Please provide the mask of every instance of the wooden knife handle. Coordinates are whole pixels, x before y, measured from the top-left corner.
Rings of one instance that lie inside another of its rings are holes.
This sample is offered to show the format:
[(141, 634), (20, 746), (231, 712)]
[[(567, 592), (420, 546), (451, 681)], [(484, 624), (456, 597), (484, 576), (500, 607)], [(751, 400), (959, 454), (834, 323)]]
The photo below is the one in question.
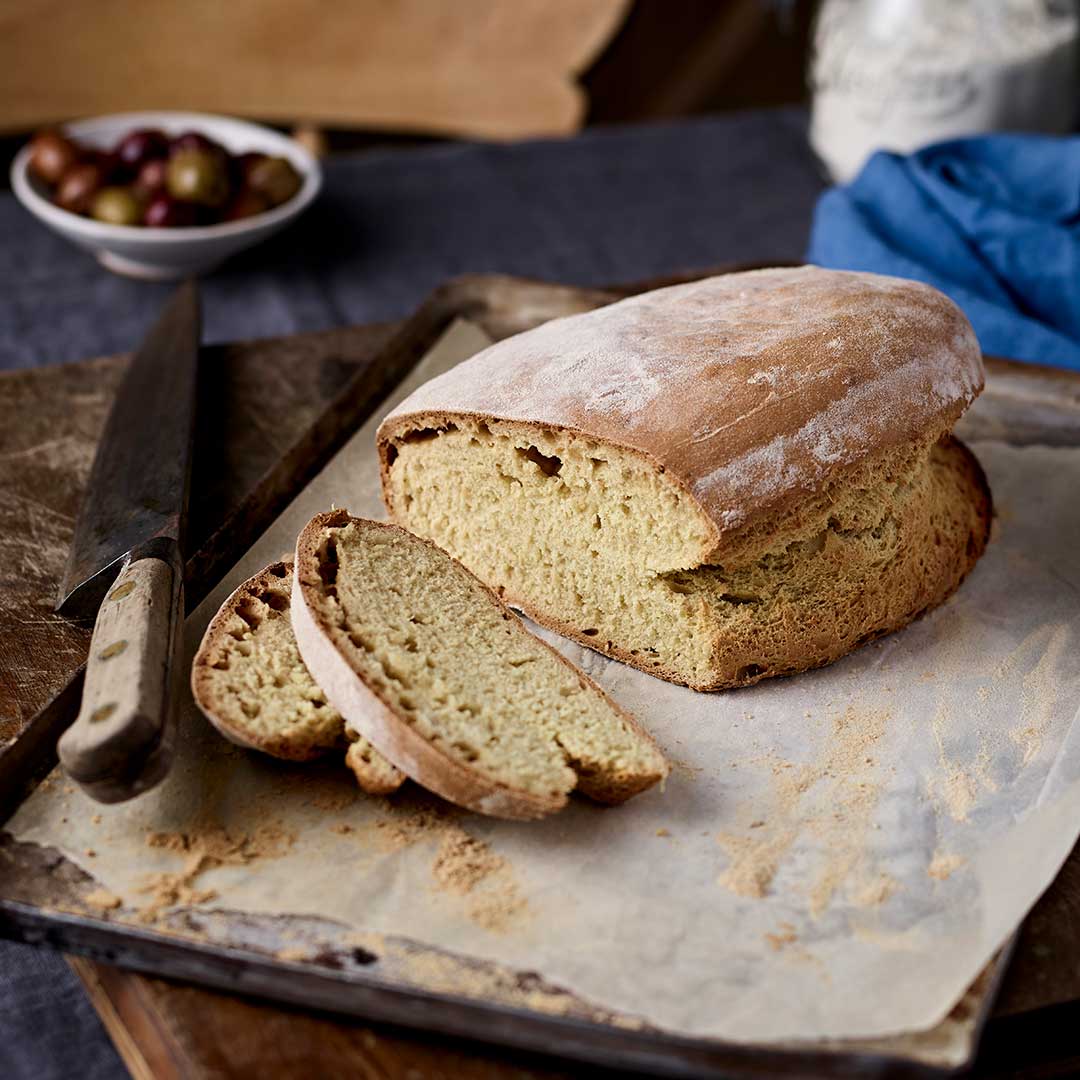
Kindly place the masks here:
[(178, 558), (171, 562), (158, 557), (133, 558), (127, 562), (100, 606), (92, 636), (80, 712), (58, 743), (59, 757), (68, 776), (100, 803), (122, 802), (152, 787), (165, 776), (171, 763), (181, 629), (184, 609), (182, 572)]

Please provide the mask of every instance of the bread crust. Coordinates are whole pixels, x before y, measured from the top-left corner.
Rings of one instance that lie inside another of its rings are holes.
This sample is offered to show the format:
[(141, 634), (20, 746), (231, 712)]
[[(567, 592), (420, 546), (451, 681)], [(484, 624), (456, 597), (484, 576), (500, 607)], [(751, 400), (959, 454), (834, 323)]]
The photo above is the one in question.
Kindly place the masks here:
[(629, 451), (666, 474), (688, 497), (705, 527), (706, 540), (695, 565), (721, 562), (762, 519), (782, 514), (829, 483), (858, 479), (865, 462), (894, 447), (932, 444), (948, 431), (983, 387), (983, 366), (977, 340), (962, 312), (943, 293), (920, 283), (877, 275), (803, 267), (725, 275), (642, 294), (587, 313), (555, 320), (496, 344), (417, 389), (384, 419), (377, 436), (384, 499), (392, 517), (401, 519), (389, 484), (395, 441), (419, 430), (444, 428), (462, 418), (505, 422), (576, 434)]
[[(656, 747), (650, 735), (587, 676), (554, 649), (528, 631), (498, 596), (437, 545), (394, 524), (352, 518), (345, 510), (333, 510), (314, 516), (297, 538), (292, 607), (293, 628), (303, 660), (349, 728), (364, 736), (382, 755), (413, 780), (451, 802), (489, 816), (525, 820), (542, 818), (564, 807), (567, 795), (544, 797), (525, 790), (513, 788), (475, 768), (464, 766), (427, 741), (372, 687), (335, 646), (330, 628), (318, 609), (321, 590), (318, 553), (327, 529), (358, 523), (364, 527), (396, 532), (413, 543), (429, 545), (479, 583), (489, 602), (512, 621), (515, 630), (545, 648), (581, 680), (600, 694), (638, 736)], [(588, 794), (599, 801), (618, 803), (666, 776), (666, 771), (640, 782), (589, 789)]]

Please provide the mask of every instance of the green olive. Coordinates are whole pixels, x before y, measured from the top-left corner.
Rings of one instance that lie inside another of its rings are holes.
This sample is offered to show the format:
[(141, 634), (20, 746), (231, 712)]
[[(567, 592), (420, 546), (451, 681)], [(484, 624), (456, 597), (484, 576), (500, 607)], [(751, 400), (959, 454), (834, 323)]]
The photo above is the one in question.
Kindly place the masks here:
[(265, 212), (269, 208), (269, 204), (264, 196), (248, 188), (242, 188), (235, 196), (226, 207), (224, 213), (224, 221), (230, 221), (239, 220)]
[(141, 223), (142, 213), (142, 204), (130, 188), (113, 186), (101, 189), (94, 197), (91, 204), (91, 216), (98, 221), (115, 225), (137, 225)]
[(222, 158), (210, 151), (194, 149), (180, 149), (172, 155), (167, 165), (166, 184), (168, 192), (174, 199), (214, 207), (220, 206), (228, 197), (229, 189), (226, 167)]
[(287, 159), (280, 157), (264, 157), (251, 164), (246, 173), (247, 183), (251, 189), (264, 197), (271, 206), (277, 206), (291, 198), (299, 191), (302, 184), (302, 178)]

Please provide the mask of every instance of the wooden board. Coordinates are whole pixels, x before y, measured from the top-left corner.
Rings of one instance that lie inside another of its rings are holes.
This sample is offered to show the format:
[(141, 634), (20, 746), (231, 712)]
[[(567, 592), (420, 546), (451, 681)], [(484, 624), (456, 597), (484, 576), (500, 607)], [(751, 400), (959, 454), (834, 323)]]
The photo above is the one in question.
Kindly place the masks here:
[[(426, 1039), (362, 1022), (351, 1023), (323, 1015), (272, 1006), (252, 1000), (125, 972), (117, 968), (74, 957), (69, 961), (82, 981), (135, 1080), (195, 1080), (212, 1077), (258, 1077), (264, 1080), (322, 1077), (445, 1077), (461, 1080), (549, 1080), (569, 1077), (571, 1073), (528, 1057), (493, 1048), (481, 1049), (472, 1044)], [(608, 1075), (595, 1069), (589, 1067), (589, 1076)], [(572, 1074), (585, 1075), (575, 1067)]]
[[(353, 330), (222, 349), (218, 363), (209, 366), (214, 406), (201, 419), (203, 444), (222, 443), (226, 465), (210, 476), (210, 455), (201, 455), (196, 476), (208, 475), (206, 491), (221, 501), (202, 507), (197, 534), (205, 542), (192, 562), (193, 583), (200, 593), (271, 518), (367, 410), (379, 390), (394, 382), (456, 314), (470, 317), (496, 338), (570, 311), (609, 301), (617, 293), (549, 286), (498, 277), (464, 278), (439, 290), (372, 364), (371, 347), (386, 338), (387, 328)], [(0, 887), (0, 921), (5, 932), (204, 981), (449, 1032), (478, 1034), (514, 1045), (554, 1047), (558, 1052), (664, 1068), (737, 1072), (919, 1071), (920, 1060), (933, 1062), (933, 1045), (852, 1048), (839, 1059), (833, 1050), (824, 1054), (703, 1045), (647, 1033), (593, 1031), (604, 1020), (585, 1005), (565, 1024), (519, 1016), (513, 1009), (455, 1009), (430, 994), (394, 997), (384, 979), (364, 979), (363, 962), (356, 985), (383, 993), (342, 1001), (342, 995), (321, 993), (319, 971), (308, 982), (287, 973), (283, 982), (264, 952), (226, 944), (237, 927), (218, 928), (225, 943), (204, 944), (192, 955), (151, 933), (133, 934), (105, 918), (86, 919), (75, 902), (90, 879), (56, 856), (7, 845), (5, 885)], [(178, 1075), (210, 1075), (228, 1060), (237, 1068), (258, 1059), (258, 1047), (272, 1047), (283, 1014), (275, 1008), (82, 963), (80, 968), (134, 1066), (139, 1055), (172, 1060)], [(37, 519), (37, 536), (57, 514), (70, 519), (79, 479), (64, 482), (55, 439), (67, 439), (83, 475), (105, 407), (100, 385), (113, 386), (123, 360), (52, 369), (53, 386), (35, 385), (47, 372), (26, 372), (0, 379), (0, 402), (12, 403), (6, 449), (33, 459), (44, 457), (46, 482), (21, 488), (25, 501), (55, 490), (62, 494), (43, 506), (53, 518)], [(992, 434), (1017, 441), (1080, 444), (1080, 378), (994, 361), (980, 429), (968, 435)], [(1060, 954), (1077, 939), (1074, 898), (1080, 893), (1080, 864), (1070, 866), (1029, 922), (1002, 1010), (1014, 1016), (1080, 997), (1079, 964), (1055, 964), (1049, 978), (1042, 958)], [(73, 665), (68, 653), (38, 680), (4, 687), (5, 699), (22, 704), (18, 728), (25, 734), (8, 742), (8, 747), (35, 746), (38, 754), (22, 751), (37, 773), (49, 762), (41, 752), (45, 739), (24, 719), (33, 702), (54, 695), (62, 672)], [(415, 1044), (400, 1037), (355, 1035), (364, 1028), (311, 1018), (312, 1041), (322, 1044), (335, 1027), (344, 1059), (377, 1045), (398, 1063), (424, 1060), (407, 1049)], [(39, 589), (58, 577), (63, 554), (51, 571), (41, 559), (36, 595), (28, 587), (7, 626), (18, 637), (22, 623), (45, 616)], [(949, 1023), (971, 1039), (987, 1007), (991, 978), (962, 1003)], [(247, 1040), (232, 1058), (220, 1044), (230, 1027), (203, 1021), (212, 1014), (260, 1026), (267, 1038)], [(345, 949), (340, 960), (331, 948), (315, 966), (350, 975), (355, 965)], [(80, 427), (71, 420), (73, 401), (96, 401), (96, 416)], [(300, 387), (301, 400), (268, 415), (263, 410), (277, 408), (285, 387)], [(15, 774), (0, 756), (0, 781)], [(330, 403), (325, 421), (312, 425), (322, 406)], [(41, 908), (68, 908), (71, 914), (51, 914)], [(298, 371), (319, 372), (317, 379), (298, 377)]]
[[(31, 783), (52, 765), (51, 751), (77, 697), (91, 626), (61, 618), (52, 612), (81, 494), (101, 426), (128, 359), (123, 355), (81, 363), (31, 369), (0, 376), (0, 528), (5, 556), (0, 565), (0, 777), (0, 812), (4, 818)], [(187, 570), (189, 607), (196, 603), (357, 424), (394, 381), (394, 372), (365, 364), (394, 327), (382, 325), (206, 349), (201, 359), (196, 448), (193, 470)]]
[(625, 16), (630, 0), (514, 0), (475, 0), (435, 3), (430, 0), (353, 0), (346, 4), (328, 4), (321, 0), (139, 0), (96, 0), (91, 4), (6, 0), (0, 37), (0, 130), (18, 131), (79, 116), (162, 107), (243, 115), (269, 120), (491, 138), (512, 138), (570, 133), (579, 127), (585, 111), (584, 95), (574, 79), (612, 38)]
[[(188, 541), (187, 598), (191, 609), (424, 352), (433, 336), (459, 313), (489, 311), (496, 332), (502, 310), (529, 310), (533, 290), (547, 302), (565, 308), (599, 302), (608, 294), (515, 282), (511, 279), (466, 276), (437, 291), (406, 326), (373, 325), (207, 348), (200, 359), (199, 400)], [(128, 360), (124, 355), (0, 374), (0, 531), (4, 557), (0, 562), (0, 820), (5, 820), (27, 790), (54, 763), (54, 741), (72, 715), (92, 627), (55, 616), (53, 609), (81, 495), (102, 424)], [(395, 348), (373, 362), (378, 349), (399, 329)], [(518, 307), (507, 296), (513, 290)]]

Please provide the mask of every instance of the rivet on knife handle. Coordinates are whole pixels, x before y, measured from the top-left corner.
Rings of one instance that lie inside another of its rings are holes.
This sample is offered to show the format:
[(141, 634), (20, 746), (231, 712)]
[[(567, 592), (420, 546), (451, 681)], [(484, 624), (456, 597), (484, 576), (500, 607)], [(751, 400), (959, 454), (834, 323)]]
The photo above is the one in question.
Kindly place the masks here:
[(79, 716), (59, 741), (59, 755), (66, 773), (89, 794), (100, 802), (120, 802), (155, 785), (166, 774), (172, 752), (177, 656), (183, 612), (183, 588), (178, 566), (152, 556), (128, 562), (100, 606), (92, 637)]

